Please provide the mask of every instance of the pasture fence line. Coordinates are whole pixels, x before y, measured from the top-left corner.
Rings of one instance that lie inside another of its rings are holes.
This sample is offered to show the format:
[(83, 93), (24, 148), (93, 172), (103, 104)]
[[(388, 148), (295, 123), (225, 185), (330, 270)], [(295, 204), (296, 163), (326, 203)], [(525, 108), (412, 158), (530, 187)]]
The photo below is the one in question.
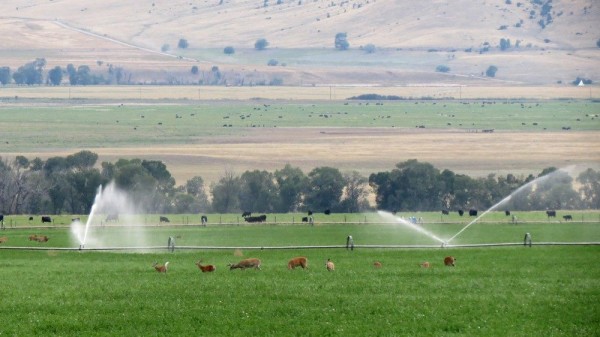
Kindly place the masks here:
[[(172, 252), (176, 250), (280, 250), (311, 249), (347, 249), (347, 245), (301, 245), (279, 246), (181, 246), (173, 247), (168, 245), (166, 246), (126, 247), (93, 247), (89, 248), (83, 247), (22, 247), (0, 246), (0, 250), (50, 251), (138, 251), (161, 250)], [(599, 246), (600, 242), (537, 242), (527, 246), (520, 242), (512, 242), (508, 243), (488, 243), (429, 245), (354, 245), (354, 249), (439, 249), (462, 248), (499, 247), (521, 246), (525, 247), (542, 246)]]

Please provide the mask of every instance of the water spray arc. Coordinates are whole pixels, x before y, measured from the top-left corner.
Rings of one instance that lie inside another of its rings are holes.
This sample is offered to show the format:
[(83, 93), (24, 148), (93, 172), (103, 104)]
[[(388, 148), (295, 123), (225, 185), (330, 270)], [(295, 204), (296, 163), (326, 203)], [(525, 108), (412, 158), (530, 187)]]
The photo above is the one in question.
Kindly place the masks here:
[(571, 166), (554, 171), (549, 174), (539, 177), (520, 187), (499, 202), (494, 205), (466, 225), (453, 236), (445, 242), (444, 241), (443, 246), (447, 245), (462, 233), (473, 224), (488, 213), (498, 208), (498, 207), (511, 200), (513, 196), (517, 195), (519, 193), (523, 190), (535, 184), (541, 183), (550, 178), (554, 176), (559, 172), (568, 172), (572, 170), (575, 166)]

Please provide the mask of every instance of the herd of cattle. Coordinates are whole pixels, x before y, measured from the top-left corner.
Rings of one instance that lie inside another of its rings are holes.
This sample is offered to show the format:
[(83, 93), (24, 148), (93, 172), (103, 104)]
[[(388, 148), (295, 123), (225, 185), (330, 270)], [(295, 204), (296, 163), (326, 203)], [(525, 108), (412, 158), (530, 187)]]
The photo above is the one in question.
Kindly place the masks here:
[[(546, 213), (547, 217), (550, 218), (556, 217), (556, 211), (554, 210), (547, 210)], [(477, 216), (478, 214), (478, 210), (474, 209), (470, 209), (468, 212), (469, 216)], [(565, 221), (572, 221), (573, 219), (572, 215), (568, 214), (562, 216)], [(441, 211), (443, 215), (449, 215), (451, 211), (447, 210), (443, 210)], [(456, 212), (461, 216), (463, 216), (465, 212), (461, 209), (460, 209)], [(504, 210), (506, 216), (510, 216), (511, 212), (508, 210)]]

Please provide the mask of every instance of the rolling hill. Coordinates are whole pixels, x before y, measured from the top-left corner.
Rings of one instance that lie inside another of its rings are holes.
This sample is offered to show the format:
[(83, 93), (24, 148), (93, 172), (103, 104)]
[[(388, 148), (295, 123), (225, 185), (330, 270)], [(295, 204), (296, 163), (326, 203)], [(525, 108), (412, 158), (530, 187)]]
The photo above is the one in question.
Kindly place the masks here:
[[(124, 69), (126, 83), (191, 83), (241, 85), (260, 84), (307, 85), (444, 85), (453, 84), (476, 85), (567, 85), (577, 77), (595, 80), (600, 76), (600, 49), (597, 45), (599, 39), (600, 7), (594, 0), (504, 0), (410, 1), (388, 0), (203, 0), (107, 0), (94, 2), (73, 0), (8, 0), (0, 3), (0, 32), (3, 36), (0, 65), (15, 68), (38, 57), (47, 59), (47, 67), (86, 64), (99, 74), (104, 74), (110, 65)], [(336, 33), (347, 33), (348, 50), (336, 50), (333, 45)], [(264, 51), (255, 50), (254, 43), (263, 37), (270, 43)], [(499, 68), (495, 77), (486, 77), (485, 73), (490, 64)], [(177, 48), (179, 39), (185, 39), (189, 45), (185, 50)], [(227, 46), (235, 48), (235, 54), (225, 55), (222, 49)], [(449, 67), (447, 72), (435, 71), (440, 64)], [(199, 66), (200, 74), (191, 74), (190, 67)], [(215, 82), (214, 67), (218, 67), (219, 77)]]

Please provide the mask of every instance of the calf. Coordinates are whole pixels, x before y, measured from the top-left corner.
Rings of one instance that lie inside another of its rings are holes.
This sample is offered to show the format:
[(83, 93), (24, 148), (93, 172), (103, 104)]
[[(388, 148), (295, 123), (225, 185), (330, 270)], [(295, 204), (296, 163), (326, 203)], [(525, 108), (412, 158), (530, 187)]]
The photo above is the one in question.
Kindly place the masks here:
[(375, 261), (373, 264), (375, 268), (380, 268), (382, 267), (382, 263), (378, 261)]
[(556, 217), (556, 211), (554, 210), (547, 210), (546, 213), (548, 218), (552, 217)]
[(260, 270), (261, 262), (261, 260), (257, 258), (249, 258), (241, 261), (236, 264), (227, 264), (230, 268), (230, 270), (236, 269), (240, 269), (244, 270), (248, 268), (252, 268)]
[(308, 222), (308, 217), (302, 217), (301, 221), (304, 222)]
[(166, 222), (164, 223), (168, 223), (170, 222), (168, 218), (164, 216), (160, 216), (159, 218), (159, 222), (161, 223)]
[(288, 265), (288, 269), (294, 269), (299, 266), (303, 268), (304, 269), (305, 269), (309, 266), (307, 264), (308, 262), (306, 257), (296, 257), (289, 260)]
[(9, 239), (5, 236), (6, 237), (0, 237), (0, 244), (6, 243), (8, 240)]
[(565, 221), (571, 221), (572, 219), (572, 215), (564, 215), (563, 218)]
[(454, 267), (456, 259), (455, 258), (451, 256), (448, 256), (444, 258), (444, 262), (445, 266), (450, 266)]
[(42, 216), (41, 218), (41, 222), (44, 223), (51, 223), (52, 221), (51, 217), (49, 216)]

